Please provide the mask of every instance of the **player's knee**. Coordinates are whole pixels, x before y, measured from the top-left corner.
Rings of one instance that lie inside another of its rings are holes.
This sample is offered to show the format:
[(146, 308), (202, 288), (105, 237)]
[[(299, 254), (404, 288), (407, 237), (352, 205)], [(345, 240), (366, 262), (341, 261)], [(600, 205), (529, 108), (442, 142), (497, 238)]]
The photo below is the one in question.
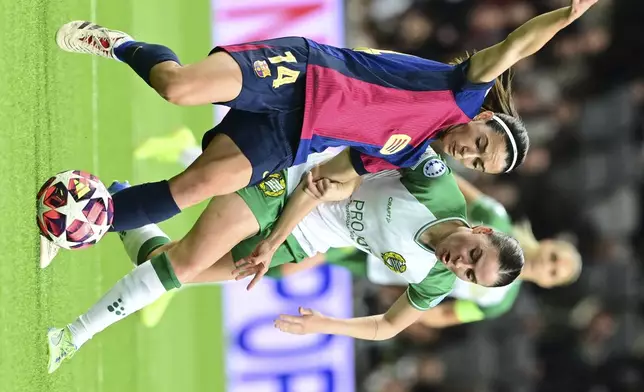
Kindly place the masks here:
[(173, 104), (181, 106), (190, 105), (190, 96), (186, 92), (184, 88), (179, 84), (174, 83), (166, 85), (161, 88), (157, 89), (157, 92), (167, 101)]
[(178, 280), (183, 284), (189, 283), (201, 272), (199, 262), (194, 256), (194, 253), (189, 251), (190, 247), (185, 245), (182, 241), (177, 241), (174, 246), (167, 251), (167, 254), (172, 266), (173, 271)]
[(188, 82), (182, 76), (182, 68), (174, 68), (168, 70), (158, 77), (153, 83), (155, 89), (159, 95), (169, 102), (178, 105), (186, 105), (190, 104), (190, 91), (191, 89)]

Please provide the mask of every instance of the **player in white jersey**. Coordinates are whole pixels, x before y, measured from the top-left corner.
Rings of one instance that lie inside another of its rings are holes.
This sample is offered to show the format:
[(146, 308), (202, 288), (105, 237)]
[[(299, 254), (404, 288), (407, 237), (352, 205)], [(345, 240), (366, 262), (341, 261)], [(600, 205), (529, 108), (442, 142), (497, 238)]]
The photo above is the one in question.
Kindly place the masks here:
[(54, 371), (64, 359), (69, 358), (92, 336), (128, 315), (150, 304), (167, 292), (187, 283), (238, 279), (255, 274), (249, 289), (260, 279), (269, 265), (252, 265), (243, 261), (257, 245), (268, 236), (275, 221), (287, 212), (282, 210), (290, 193), (292, 198), (308, 196), (315, 187), (322, 197), (314, 200), (317, 205), (275, 251), (271, 266), (298, 261), (326, 251), (331, 247), (356, 246), (382, 259), (388, 268), (406, 279), (409, 284), (405, 294), (383, 315), (348, 319), (328, 318), (307, 309), (300, 309), (300, 316), (282, 315), (274, 324), (283, 331), (294, 333), (321, 333), (345, 335), (360, 339), (379, 340), (389, 339), (417, 320), (424, 311), (438, 304), (451, 290), (456, 277), (486, 286), (508, 285), (520, 274), (524, 255), (515, 239), (484, 227), (471, 228), (465, 219), (465, 200), (447, 166), (433, 151), (415, 168), (370, 176), (358, 187), (359, 181), (337, 185), (325, 179), (312, 184), (310, 174), (296, 187), (303, 174), (329, 157), (324, 155), (295, 170), (272, 174), (257, 186), (213, 199), (191, 231), (176, 244), (159, 245), (170, 241), (156, 226), (146, 227), (121, 234), (131, 259), (143, 262), (120, 281), (91, 309), (65, 328), (51, 330), (48, 335), (50, 354), (49, 370)]
[[(577, 280), (581, 271), (581, 258), (578, 251), (571, 243), (558, 239), (545, 239), (539, 242), (535, 238), (528, 223), (513, 225), (510, 217), (501, 203), (487, 196), (467, 181), (457, 176), (457, 183), (466, 200), (468, 208), (468, 221), (485, 225), (499, 231), (512, 235), (520, 241), (525, 255), (525, 265), (519, 278), (509, 285), (502, 287), (485, 287), (457, 279), (449, 296), (454, 301), (446, 301), (425, 312), (419, 321), (429, 327), (440, 328), (498, 317), (510, 310), (517, 297), (523, 281), (534, 283), (543, 288), (550, 288), (570, 284)], [(400, 275), (394, 274), (376, 257), (369, 255), (361, 259), (359, 255), (348, 255), (342, 256), (335, 255), (336, 260), (331, 260), (332, 264), (349, 268), (355, 276), (367, 278), (372, 283), (385, 286), (405, 286), (407, 283)], [(272, 277), (291, 275), (325, 262), (323, 256), (298, 264), (283, 265), (270, 271)]]

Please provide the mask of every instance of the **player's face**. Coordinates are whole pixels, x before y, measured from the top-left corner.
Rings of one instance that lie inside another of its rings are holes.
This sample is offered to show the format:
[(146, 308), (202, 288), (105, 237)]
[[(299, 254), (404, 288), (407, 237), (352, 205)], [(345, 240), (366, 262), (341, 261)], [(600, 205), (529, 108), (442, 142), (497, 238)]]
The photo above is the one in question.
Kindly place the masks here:
[(576, 272), (577, 262), (574, 255), (565, 247), (558, 246), (557, 242), (545, 240), (540, 242), (539, 252), (536, 257), (526, 260), (525, 267), (526, 271), (539, 286), (546, 288), (554, 287), (569, 281)]
[(476, 170), (491, 173), (500, 173), (505, 169), (507, 156), (507, 147), (505, 141), (504, 135), (496, 131), (492, 128), (486, 125), (489, 118), (482, 113), (469, 123), (457, 126), (446, 132), (441, 138), (444, 151), (466, 167)]
[(436, 247), (436, 255), (438, 259), (446, 265), (448, 269), (454, 273), (459, 279), (485, 286), (492, 286), (499, 280), (499, 250), (489, 241), (489, 236), (491, 229), (483, 227), (477, 227), (473, 229), (465, 229), (457, 231), (446, 238)]

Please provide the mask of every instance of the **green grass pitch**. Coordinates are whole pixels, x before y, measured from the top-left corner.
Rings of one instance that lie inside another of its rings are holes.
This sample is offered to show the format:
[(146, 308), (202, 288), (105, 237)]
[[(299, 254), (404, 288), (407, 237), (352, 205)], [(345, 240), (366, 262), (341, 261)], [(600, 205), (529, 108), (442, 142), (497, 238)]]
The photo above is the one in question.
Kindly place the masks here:
[[(35, 0), (23, 2), (0, 0), (0, 211), (0, 392), (112, 391), (222, 391), (225, 371), (219, 293), (216, 288), (200, 288), (187, 291), (175, 299), (167, 316), (156, 329), (148, 330), (141, 326), (137, 315), (133, 315), (88, 342), (73, 359), (50, 376), (46, 371), (46, 327), (64, 325), (83, 312), (131, 268), (116, 236), (110, 235), (94, 248), (75, 252), (63, 252), (47, 270), (38, 268), (38, 239), (35, 221), (35, 195), (42, 182), (56, 172), (68, 169), (83, 169), (96, 174), (107, 184), (115, 179), (139, 182), (167, 178), (181, 169), (177, 165), (134, 162), (132, 150), (148, 136), (166, 134), (185, 124), (199, 135), (213, 124), (212, 107), (178, 108), (160, 99), (123, 63), (59, 51), (54, 42), (55, 31), (61, 24), (74, 19), (94, 19), (99, 23), (128, 32), (139, 40), (163, 43), (174, 49), (184, 62), (194, 62), (204, 57), (210, 48), (210, 13), (208, 0), (193, 1), (113, 0)], [(200, 210), (196, 207), (162, 226), (169, 234), (176, 238), (185, 233)]]

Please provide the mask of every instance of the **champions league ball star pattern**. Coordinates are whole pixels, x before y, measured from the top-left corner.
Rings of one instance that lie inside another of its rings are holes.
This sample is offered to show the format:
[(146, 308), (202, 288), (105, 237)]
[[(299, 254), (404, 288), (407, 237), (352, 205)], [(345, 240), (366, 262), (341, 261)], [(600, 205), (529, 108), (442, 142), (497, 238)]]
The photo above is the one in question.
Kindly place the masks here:
[(37, 221), (41, 234), (56, 245), (66, 249), (80, 249), (96, 244), (108, 230), (113, 220), (113, 204), (111, 196), (100, 180), (95, 176), (86, 172), (75, 170), (60, 173), (46, 181), (37, 194)]

